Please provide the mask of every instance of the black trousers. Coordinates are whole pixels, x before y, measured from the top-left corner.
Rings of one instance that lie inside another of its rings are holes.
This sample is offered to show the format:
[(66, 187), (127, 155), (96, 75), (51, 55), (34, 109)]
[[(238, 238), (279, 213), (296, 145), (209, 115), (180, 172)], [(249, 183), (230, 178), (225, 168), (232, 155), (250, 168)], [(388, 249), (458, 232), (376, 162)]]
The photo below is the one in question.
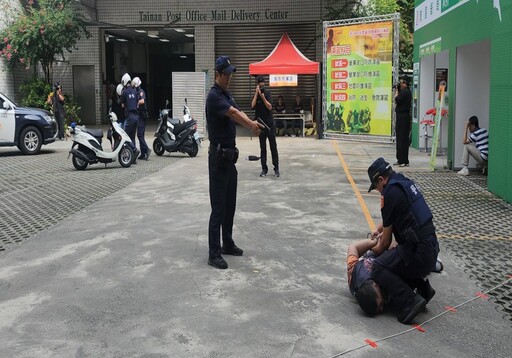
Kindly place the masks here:
[(142, 155), (146, 155), (148, 152), (149, 147), (148, 146), (145, 140), (145, 130), (146, 120), (140, 118), (138, 122), (137, 131), (137, 137), (139, 141), (140, 150)]
[(414, 296), (413, 288), (420, 286), (423, 278), (427, 275), (435, 268), (439, 247), (434, 234), (430, 237), (422, 238), (419, 243), (413, 246), (405, 245), (400, 245), (392, 249), (385, 252), (375, 259), (372, 269), (372, 279), (379, 284), (386, 293), (390, 299), (390, 303), (396, 308), (401, 309), (408, 300)]
[(221, 245), (220, 240), (222, 227), (222, 241), (227, 248), (232, 247), (234, 243), (232, 236), (233, 221), (236, 208), (237, 182), (237, 170), (235, 164), (227, 162), (219, 165), (217, 157), (215, 154), (215, 148), (210, 147), (209, 156), (209, 189), (211, 208), (211, 213), (209, 221), (208, 237), (209, 239), (209, 254), (210, 258), (221, 257)]
[(55, 118), (57, 122), (58, 128), (58, 137), (59, 139), (63, 139), (64, 137), (64, 117), (62, 113), (58, 111), (55, 111)]
[(279, 169), (279, 159), (276, 140), (275, 127), (273, 123), (268, 131), (267, 129), (262, 130), (259, 136), (260, 145), (260, 149), (261, 165), (263, 170), (268, 171), (267, 160), (267, 149), (266, 142), (267, 138), (268, 138), (272, 159), (272, 163), (275, 169)]
[(396, 125), (395, 129), (396, 135), (396, 156), (398, 164), (409, 164), (409, 158), (408, 158), (410, 142), (411, 121), (411, 117), (409, 113), (396, 113)]

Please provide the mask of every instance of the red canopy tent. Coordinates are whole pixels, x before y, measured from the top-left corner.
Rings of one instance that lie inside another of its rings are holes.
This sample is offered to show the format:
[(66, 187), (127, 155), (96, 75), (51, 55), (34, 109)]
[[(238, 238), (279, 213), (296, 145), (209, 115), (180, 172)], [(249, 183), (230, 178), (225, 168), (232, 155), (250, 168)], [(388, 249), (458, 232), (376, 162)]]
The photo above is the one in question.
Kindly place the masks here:
[(249, 64), (249, 72), (251, 75), (266, 74), (319, 74), (319, 63), (308, 59), (299, 51), (286, 33), (284, 33), (276, 46), (270, 54), (263, 61)]

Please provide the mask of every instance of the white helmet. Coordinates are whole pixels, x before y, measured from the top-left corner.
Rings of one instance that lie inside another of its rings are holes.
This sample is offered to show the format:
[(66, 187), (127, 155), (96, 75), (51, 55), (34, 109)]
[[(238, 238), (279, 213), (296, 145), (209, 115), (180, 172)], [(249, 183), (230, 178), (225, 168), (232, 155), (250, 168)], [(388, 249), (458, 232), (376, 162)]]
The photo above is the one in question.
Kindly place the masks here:
[(121, 83), (124, 87), (130, 84), (131, 80), (130, 74), (126, 73), (122, 76)]
[(120, 96), (122, 95), (123, 87), (123, 85), (122, 84), (118, 84), (118, 86), (116, 88), (116, 93)]
[(132, 87), (136, 88), (140, 87), (141, 83), (141, 81), (139, 77), (136, 77), (132, 80), (131, 85), (132, 83)]

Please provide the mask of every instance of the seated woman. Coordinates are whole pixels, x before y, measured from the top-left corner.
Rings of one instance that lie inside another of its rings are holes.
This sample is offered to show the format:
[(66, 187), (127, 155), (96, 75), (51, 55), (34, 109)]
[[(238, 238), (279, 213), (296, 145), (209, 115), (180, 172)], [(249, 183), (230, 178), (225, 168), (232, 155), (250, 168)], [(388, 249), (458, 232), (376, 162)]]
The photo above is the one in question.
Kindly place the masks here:
[[(273, 106), (274, 112), (278, 114), (282, 114), (286, 113), (286, 108), (285, 104), (281, 95), (279, 95), (278, 98), (278, 102)], [(275, 120), (276, 134), (279, 134), (279, 131), (282, 127), (283, 131), (284, 136), (287, 132), (287, 125), (286, 120), (277, 118)]]

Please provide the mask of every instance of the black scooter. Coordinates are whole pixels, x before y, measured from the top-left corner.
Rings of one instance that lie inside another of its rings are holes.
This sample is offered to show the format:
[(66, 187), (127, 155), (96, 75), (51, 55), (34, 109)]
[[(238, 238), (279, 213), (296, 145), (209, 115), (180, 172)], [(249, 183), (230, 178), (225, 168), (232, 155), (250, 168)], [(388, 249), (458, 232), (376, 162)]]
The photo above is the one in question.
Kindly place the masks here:
[(186, 110), (184, 117), (185, 121), (181, 122), (177, 119), (169, 118), (168, 110), (161, 110), (159, 118), (159, 124), (155, 136), (156, 137), (153, 143), (153, 150), (156, 155), (161, 156), (166, 152), (179, 152), (186, 153), (191, 157), (195, 157), (198, 153), (200, 142), (199, 134), (197, 132), (197, 121), (191, 118), (187, 106), (185, 106)]

